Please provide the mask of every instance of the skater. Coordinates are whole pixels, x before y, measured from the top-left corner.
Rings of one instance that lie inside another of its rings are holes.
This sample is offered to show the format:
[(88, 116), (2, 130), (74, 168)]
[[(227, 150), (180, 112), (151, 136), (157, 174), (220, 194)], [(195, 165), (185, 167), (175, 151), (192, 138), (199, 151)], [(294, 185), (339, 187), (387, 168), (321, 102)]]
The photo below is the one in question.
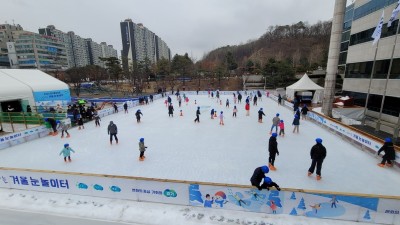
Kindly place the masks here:
[(308, 171), (308, 176), (311, 176), (314, 172), (316, 166), (317, 181), (321, 179), (321, 172), (323, 160), (325, 159), (326, 155), (326, 149), (322, 144), (322, 139), (320, 138), (315, 139), (316, 143), (312, 148), (310, 152), (311, 160), (312, 158), (312, 163)]
[(280, 120), (279, 115), (281, 114), (277, 113), (276, 115), (272, 120), (272, 124), (270, 132), (271, 135), (273, 129), (275, 128), (275, 133), (279, 132), (278, 131), (278, 127)]
[(262, 190), (261, 186), (260, 185), (261, 181), (266, 178), (265, 173), (268, 173), (269, 171), (269, 170), (268, 166), (264, 165), (265, 166), (258, 167), (254, 170), (253, 174), (250, 180), (253, 187), (254, 185), (258, 190)]
[(178, 106), (181, 107), (182, 99), (180, 95), (178, 97)]
[(279, 155), (278, 146), (277, 139), (276, 141), (277, 133), (272, 133), (272, 134), (269, 140), (269, 169), (274, 171), (277, 169), (274, 166), (275, 159), (276, 155)]
[(234, 106), (233, 111), (233, 117), (235, 117), (236, 119), (237, 115), (237, 110), (236, 106)]
[(58, 128), (61, 128), (61, 133), (62, 131), (61, 138), (64, 138), (64, 131), (67, 135), (66, 138), (69, 138), (70, 136), (70, 134), (68, 132), (68, 125), (63, 121), (59, 123)]
[(253, 106), (257, 106), (257, 99), (258, 101), (257, 95), (254, 95), (253, 102)]
[(140, 123), (141, 116), (143, 116), (143, 115), (140, 109), (138, 109), (135, 114), (136, 115), (137, 123)]
[(223, 125), (224, 125), (224, 120), (223, 111), (221, 111), (220, 114), (219, 119), (220, 117), (220, 123), (218, 124)]
[(260, 90), (258, 90), (257, 93), (257, 97), (258, 97), (261, 102), (262, 100), (262, 95)]
[(307, 114), (309, 110), (310, 109), (308, 109), (306, 104), (304, 104), (303, 108), (301, 110), (301, 114), (302, 120), (306, 120), (307, 118)]
[(210, 115), (211, 113), (211, 119), (214, 119), (214, 115), (215, 111), (216, 110), (212, 109)]
[(242, 96), (239, 92), (238, 95), (238, 104), (241, 104)]
[(292, 124), (294, 127), (293, 132), (294, 134), (296, 130), (298, 134), (299, 132), (300, 119), (298, 115), (295, 115)]
[(119, 111), (118, 112), (118, 107), (116, 103), (113, 103), (114, 111), (114, 113), (118, 113)]
[(100, 122), (98, 121), (102, 121), (101, 120), (98, 114), (96, 112), (94, 115), (95, 122), (95, 126), (97, 126), (95, 127), (100, 126)]
[(143, 161), (145, 158), (144, 153), (147, 147), (148, 146), (145, 146), (144, 142), (144, 138), (140, 138), (139, 145), (140, 156), (139, 157), (139, 161)]
[(168, 113), (169, 117), (173, 117), (173, 113), (174, 109), (172, 103), (170, 103), (168, 107)]
[(65, 145), (64, 143), (64, 148), (62, 150), (59, 155), (63, 154), (64, 160), (64, 162), (67, 162), (67, 157), (68, 159), (68, 161), (71, 162), (71, 158), (70, 156), (71, 152), (75, 152), (74, 153), (76, 152), (71, 148), (70, 148), (68, 143), (66, 143)]
[(197, 123), (201, 122), (199, 120), (199, 115), (201, 114), (200, 111), (200, 107), (197, 107), (196, 116), (196, 120), (195, 118), (194, 122), (199, 122)]
[(128, 113), (128, 105), (126, 101), (123, 105), (124, 110), (125, 114)]
[(269, 192), (270, 188), (269, 190), (270, 187), (274, 187), (279, 191), (281, 190), (279, 186), (279, 185), (274, 182), (273, 182), (271, 178), (266, 176), (264, 179), (264, 181), (262, 185), (261, 184), (261, 189), (267, 189)]
[(49, 127), (47, 127), (52, 129), (52, 131), (50, 131), (49, 135), (57, 136), (56, 135), (58, 134), (57, 129), (57, 123), (55, 119), (51, 118), (46, 118), (45, 121), (46, 122), (49, 124)]
[(78, 117), (78, 128), (79, 130), (84, 129), (84, 124), (83, 119), (81, 114), (79, 114)]
[(234, 104), (237, 104), (237, 98), (235, 93), (233, 93), (233, 96)]
[(259, 112), (258, 110), (258, 122), (261, 123), (262, 123), (262, 117), (266, 115), (265, 114), (263, 111), (263, 108), (260, 108)]
[(301, 115), (299, 114), (301, 114), (299, 108), (297, 108), (296, 112), (295, 110), (295, 115), (298, 116), (299, 120)]
[(280, 120), (279, 127), (280, 128), (279, 135), (283, 137), (284, 137), (285, 133), (284, 130), (285, 124), (284, 126), (284, 121), (282, 120)]
[(386, 162), (386, 166), (391, 167), (393, 166), (393, 164), (392, 160), (395, 160), (395, 152), (393, 144), (392, 139), (388, 137), (389, 138), (385, 138), (385, 142), (383, 146), (381, 147), (377, 153), (378, 156), (382, 151), (386, 154), (382, 156), (382, 160), (380, 164), (378, 164), (378, 166), (383, 167), (385, 166), (385, 162)]
[(248, 103), (246, 103), (245, 108), (246, 112), (246, 116), (250, 116), (250, 104)]
[(189, 102), (189, 98), (187, 97), (183, 98), (185, 99), (186, 105), (187, 106)]
[(226, 99), (226, 108), (229, 108), (229, 99)]
[(282, 105), (282, 97), (280, 93), (278, 96), (278, 106), (281, 105)]
[(114, 135), (117, 145), (118, 143), (117, 132), (117, 128), (116, 124), (113, 123), (113, 121), (110, 121), (110, 123), (108, 127), (108, 133), (110, 136), (110, 144), (112, 145), (113, 137)]
[(170, 96), (168, 96), (167, 99), (168, 104), (170, 105), (172, 102), (172, 100)]
[(150, 98), (150, 102), (153, 102), (153, 97), (154, 99), (153, 95), (150, 95), (149, 98)]

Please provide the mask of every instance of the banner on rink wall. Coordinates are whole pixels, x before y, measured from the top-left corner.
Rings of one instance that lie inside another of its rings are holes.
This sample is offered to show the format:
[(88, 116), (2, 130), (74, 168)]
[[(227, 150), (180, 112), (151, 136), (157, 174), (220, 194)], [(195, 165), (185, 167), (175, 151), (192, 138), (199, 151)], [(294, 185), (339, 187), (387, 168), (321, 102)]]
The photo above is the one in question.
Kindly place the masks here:
[(44, 136), (48, 136), (49, 130), (44, 126), (38, 126), (33, 128), (27, 129), (22, 131), (4, 135), (3, 134), (0, 138), (0, 149), (2, 149), (28, 141)]
[(37, 172), (13, 170), (0, 170), (0, 175), (1, 179), (0, 184), (0, 188), (7, 188), (29, 190), (47, 192), (82, 195), (91, 196), (142, 201), (164, 203), (173, 204), (188, 205), (188, 184), (155, 181), (149, 180), (141, 180), (125, 178), (113, 177), (98, 175), (78, 175), (72, 174)]
[[(308, 112), (308, 117), (312, 119), (318, 123), (331, 129), (338, 133), (351, 139), (359, 144), (369, 148), (370, 149), (376, 152), (378, 151), (383, 144), (382, 143), (349, 128), (339, 123), (325, 118), (325, 117), (314, 112)], [(396, 162), (400, 164), (400, 158), (399, 154), (396, 154)]]
[(295, 216), (302, 216), (320, 218), (324, 218), (375, 223), (392, 224), (399, 219), (400, 200), (394, 200), (352, 196), (348, 196), (321, 194), (298, 192), (278, 191), (274, 190), (269, 191), (265, 190), (251, 189), (221, 186), (216, 186), (191, 184), (189, 188), (189, 202), (191, 206), (195, 206), (209, 208), (217, 208), (273, 214), (285, 214)]

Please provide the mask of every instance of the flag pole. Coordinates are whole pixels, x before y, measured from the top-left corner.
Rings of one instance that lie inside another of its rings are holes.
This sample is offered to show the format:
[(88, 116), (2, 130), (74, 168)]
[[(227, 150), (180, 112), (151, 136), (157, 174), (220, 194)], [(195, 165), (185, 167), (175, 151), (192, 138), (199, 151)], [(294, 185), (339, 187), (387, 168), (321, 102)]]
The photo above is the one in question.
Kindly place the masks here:
[(382, 113), (385, 99), (387, 86), (391, 72), (391, 70), (393, 63), (393, 59), (398, 36), (400, 25), (400, 21), (399, 19), (397, 26), (396, 32), (395, 34), (395, 38), (392, 50), (390, 62), (388, 71), (386, 79), (384, 91), (381, 104), (378, 120), (377, 124), (376, 125), (376, 129), (374, 130), (378, 131), (380, 130), (381, 120)]
[(363, 125), (365, 125), (367, 109), (370, 93), (371, 86), (374, 72), (375, 68), (377, 52), (380, 40), (378, 40), (377, 45), (375, 49), (375, 52), (373, 64), (370, 76), (368, 91), (365, 104), (364, 110), (364, 114), (362, 122)]

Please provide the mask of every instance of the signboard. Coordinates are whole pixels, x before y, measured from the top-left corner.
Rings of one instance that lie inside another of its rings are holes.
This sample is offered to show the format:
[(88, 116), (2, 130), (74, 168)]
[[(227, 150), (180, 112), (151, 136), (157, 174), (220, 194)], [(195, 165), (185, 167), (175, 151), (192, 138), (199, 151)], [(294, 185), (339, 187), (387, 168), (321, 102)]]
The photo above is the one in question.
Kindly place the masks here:
[(41, 91), (33, 92), (34, 99), (39, 112), (48, 111), (50, 110), (50, 107), (53, 107), (59, 104), (61, 106), (66, 106), (71, 100), (70, 92), (69, 89), (62, 89), (64, 90), (43, 91)]

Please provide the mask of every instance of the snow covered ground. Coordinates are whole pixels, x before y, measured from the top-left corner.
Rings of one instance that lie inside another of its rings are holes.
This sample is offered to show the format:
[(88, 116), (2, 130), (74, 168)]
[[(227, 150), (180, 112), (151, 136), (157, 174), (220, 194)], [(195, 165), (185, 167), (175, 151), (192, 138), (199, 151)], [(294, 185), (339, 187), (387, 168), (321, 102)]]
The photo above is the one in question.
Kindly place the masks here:
[[(269, 176), (283, 188), (291, 188), (400, 196), (400, 175), (398, 170), (378, 167), (379, 158), (373, 156), (342, 140), (337, 136), (309, 121), (301, 121), (299, 134), (292, 133), (293, 112), (264, 97), (256, 106), (251, 105), (250, 117), (245, 115), (244, 103), (236, 104), (238, 108), (237, 118), (232, 118), (233, 100), (232, 95), (222, 95), (222, 105), (205, 95), (190, 96), (189, 105), (184, 104), (179, 108), (175, 96), (172, 97), (175, 110), (173, 118), (169, 118), (163, 99), (147, 105), (139, 107), (144, 115), (141, 123), (137, 123), (134, 114), (137, 108), (129, 108), (129, 115), (122, 112), (102, 118), (101, 127), (95, 127), (94, 122), (87, 123), (82, 131), (76, 128), (69, 130), (72, 137), (68, 139), (50, 136), (12, 147), (0, 151), (0, 167), (24, 168), (104, 174), (134, 176), (208, 182), (250, 185), (249, 179), (256, 167), (267, 164), (268, 158), (268, 141), (272, 118), (277, 112), (286, 124), (286, 136), (278, 138), (278, 146), (280, 153), (276, 160), (277, 171), (270, 172)], [(307, 177), (307, 170), (311, 163), (309, 152), (317, 137), (322, 138), (327, 150), (327, 157), (323, 165), (321, 181), (316, 181), (315, 176)], [(119, 144), (110, 145), (107, 129), (110, 120), (118, 125)], [(65, 164), (59, 154), (66, 141), (77, 152), (72, 155), (72, 163)], [(138, 161), (138, 141), (141, 137), (145, 138), (145, 143), (148, 147), (145, 162)], [(219, 119), (210, 119), (210, 111), (213, 107), (219, 113), (223, 110), (225, 117), (225, 126), (219, 125)], [(257, 112), (261, 106), (266, 114), (263, 123), (257, 123)], [(201, 108), (200, 123), (194, 123), (196, 107)], [(230, 101), (230, 108), (224, 107), (227, 97)], [(181, 108), (184, 116), (178, 116)]]
[[(20, 223), (10, 223), (10, 221), (15, 221), (19, 219), (9, 217), (30, 218), (19, 224), (42, 225), (65, 224), (77, 224), (77, 218), (89, 218), (98, 222), (93, 221), (89, 224), (98, 224), (117, 225), (113, 222), (118, 222), (118, 225), (123, 224), (148, 225), (195, 225), (199, 224), (208, 225), (244, 224), (247, 225), (280, 225), (284, 224), (291, 225), (334, 225), (338, 224), (345, 225), (371, 225), (371, 223), (339, 221), (338, 220), (307, 218), (302, 216), (298, 217), (294, 216), (232, 211), (220, 209), (215, 210), (199, 207), (182, 206), (130, 201), (83, 196), (60, 194), (38, 192), (30, 191), (0, 189), (0, 216), (0, 224), (14, 225)], [(39, 217), (32, 217), (32, 215), (25, 215), (24, 212), (35, 212), (40, 213)], [(2, 209), (13, 210), (17, 210), (15, 213), (11, 214)], [(52, 215), (62, 216), (62, 221), (60, 217), (54, 219)], [(71, 223), (67, 223), (69, 217), (71, 217)], [(89, 221), (83, 221), (87, 223), (79, 223), (87, 225)]]

